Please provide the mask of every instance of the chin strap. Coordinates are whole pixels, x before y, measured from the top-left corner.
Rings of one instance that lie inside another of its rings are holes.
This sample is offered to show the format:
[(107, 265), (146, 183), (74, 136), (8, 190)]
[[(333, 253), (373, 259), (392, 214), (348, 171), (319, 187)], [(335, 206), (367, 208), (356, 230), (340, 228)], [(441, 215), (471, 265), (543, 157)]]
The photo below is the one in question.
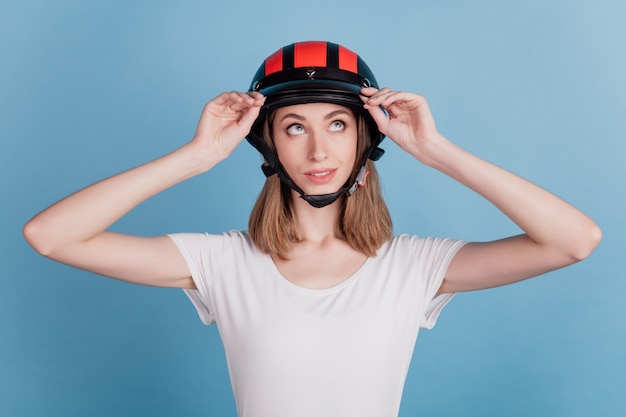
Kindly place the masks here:
[(300, 193), (300, 197), (307, 201), (312, 207), (320, 208), (335, 202), (340, 196), (346, 193), (350, 196), (360, 187), (364, 186), (367, 177), (370, 173), (366, 169), (365, 165), (363, 165), (360, 170), (354, 182), (350, 187), (346, 186), (334, 193), (318, 195), (307, 195), (303, 193)]
[(360, 169), (352, 185), (347, 185), (334, 193), (315, 195), (308, 195), (289, 177), (276, 156), (265, 144), (259, 136), (252, 132), (250, 132), (246, 139), (261, 153), (266, 162), (261, 167), (265, 176), (269, 177), (276, 174), (283, 183), (298, 193), (300, 197), (316, 208), (321, 208), (333, 203), (344, 194), (351, 195), (360, 187), (364, 186), (369, 173), (366, 169), (365, 164), (368, 158), (373, 160), (377, 160), (383, 155), (384, 150), (374, 145), (364, 156)]

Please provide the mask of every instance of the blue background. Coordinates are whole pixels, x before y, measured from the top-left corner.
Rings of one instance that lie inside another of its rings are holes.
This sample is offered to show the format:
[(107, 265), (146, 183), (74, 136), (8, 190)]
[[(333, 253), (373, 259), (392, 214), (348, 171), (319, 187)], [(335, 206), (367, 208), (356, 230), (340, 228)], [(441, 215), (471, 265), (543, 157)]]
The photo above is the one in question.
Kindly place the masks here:
[[(203, 326), (182, 291), (133, 286), (51, 262), (32, 251), (21, 237), (21, 226), (37, 211), (81, 187), (164, 154), (190, 139), (203, 104), (223, 90), (245, 90), (262, 59), (280, 47), (298, 40), (323, 39), (339, 42), (358, 52), (375, 72), (380, 84), (427, 95), (441, 132), (463, 147), (548, 188), (593, 216), (604, 230), (604, 240), (592, 257), (574, 266), (505, 288), (460, 295), (445, 309), (435, 330), (421, 332), (406, 387), (400, 416), (626, 416), (626, 310), (621, 237), (624, 233), (626, 161), (626, 3), (621, 0), (439, 1), (195, 1), (56, 1), (14, 0), (0, 3), (0, 416), (234, 416), (234, 404), (217, 328)], [(426, 169), (386, 140), (387, 155), (378, 163), (396, 231), (483, 241), (517, 233), (518, 229), (491, 205), (438, 172)], [(114, 230), (150, 235), (179, 231), (221, 231), (246, 228), (248, 214), (263, 181), (259, 156), (245, 143), (231, 157), (209, 173), (172, 188), (137, 208), (115, 225)]]

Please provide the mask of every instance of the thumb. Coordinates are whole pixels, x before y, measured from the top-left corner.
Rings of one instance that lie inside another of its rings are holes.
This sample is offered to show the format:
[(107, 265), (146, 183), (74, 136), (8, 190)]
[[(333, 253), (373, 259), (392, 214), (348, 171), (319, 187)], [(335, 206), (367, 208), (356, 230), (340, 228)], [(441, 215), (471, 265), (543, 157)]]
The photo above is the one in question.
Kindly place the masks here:
[(385, 110), (381, 106), (375, 105), (370, 105), (366, 103), (364, 107), (370, 114), (374, 120), (377, 125), (380, 132), (386, 135), (388, 135), (389, 118)]
[(248, 133), (258, 116), (260, 112), (261, 108), (260, 106), (253, 106), (246, 109), (244, 113), (240, 119), (238, 123), (239, 127), (243, 130), (246, 130), (246, 134)]

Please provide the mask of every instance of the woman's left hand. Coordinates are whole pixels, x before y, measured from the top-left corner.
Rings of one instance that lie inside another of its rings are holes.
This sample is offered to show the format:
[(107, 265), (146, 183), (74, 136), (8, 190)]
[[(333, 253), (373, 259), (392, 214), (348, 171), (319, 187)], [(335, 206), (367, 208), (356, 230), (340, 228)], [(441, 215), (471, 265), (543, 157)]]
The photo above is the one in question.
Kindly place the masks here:
[[(433, 117), (426, 100), (423, 96), (412, 93), (392, 90), (388, 88), (377, 89), (370, 87), (361, 89), (361, 98), (364, 103), (364, 108), (370, 112), (382, 133), (390, 138), (403, 149), (425, 164), (430, 165), (429, 148), (434, 144), (444, 139), (437, 131)], [(387, 111), (388, 117), (381, 108)]]
[[(577, 209), (549, 192), (522, 178), (475, 156), (455, 145), (439, 134), (425, 98), (415, 94), (387, 89), (365, 88), (360, 91), (363, 102), (377, 124), (380, 131), (421, 162), (438, 170), (483, 196), (523, 230), (524, 234), (490, 242), (466, 244), (455, 256), (448, 268), (439, 292), (469, 291), (505, 285), (559, 268), (587, 257), (599, 242), (601, 238), (601, 231), (593, 221)], [(381, 108), (387, 109), (388, 117)]]

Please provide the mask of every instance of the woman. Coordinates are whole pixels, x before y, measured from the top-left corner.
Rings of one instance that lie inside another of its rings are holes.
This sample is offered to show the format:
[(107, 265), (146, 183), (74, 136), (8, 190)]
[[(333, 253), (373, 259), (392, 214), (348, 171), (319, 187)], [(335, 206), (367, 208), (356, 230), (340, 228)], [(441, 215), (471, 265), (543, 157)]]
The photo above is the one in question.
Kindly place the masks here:
[[(432, 328), (439, 313), (454, 293), (506, 285), (568, 265), (587, 257), (600, 241), (601, 233), (596, 224), (577, 209), (548, 192), (457, 147), (438, 133), (425, 98), (411, 93), (379, 89), (371, 71), (358, 55), (339, 45), (323, 42), (303, 42), (286, 46), (267, 58), (257, 73), (248, 92), (225, 92), (206, 104), (193, 139), (172, 153), (83, 189), (39, 213), (23, 228), (26, 239), (38, 252), (60, 262), (133, 283), (185, 289), (205, 323), (217, 322), (225, 348), (239, 416), (390, 416), (398, 414), (403, 385), (419, 327)], [(481, 243), (401, 235), (392, 237), (390, 216), (380, 194), (374, 160), (383, 155), (378, 146), (385, 135), (422, 163), (443, 172), (486, 198), (520, 227), (525, 233), (496, 241)], [(187, 234), (153, 237), (137, 237), (107, 231), (108, 227), (142, 201), (184, 180), (207, 171), (230, 154), (244, 137), (262, 153), (267, 180), (251, 215), (248, 232), (232, 232), (221, 235)]]

